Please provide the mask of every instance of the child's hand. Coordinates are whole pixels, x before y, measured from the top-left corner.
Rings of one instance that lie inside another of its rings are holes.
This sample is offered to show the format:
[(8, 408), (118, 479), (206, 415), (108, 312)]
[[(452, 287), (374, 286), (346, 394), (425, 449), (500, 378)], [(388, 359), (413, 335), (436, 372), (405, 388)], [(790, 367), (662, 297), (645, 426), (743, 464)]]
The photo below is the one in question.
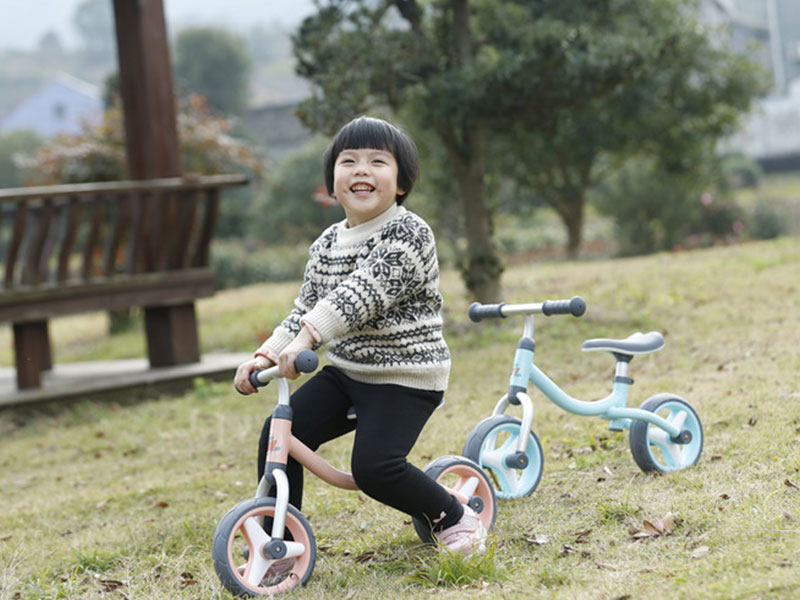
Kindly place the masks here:
[(304, 326), (292, 342), (280, 353), (278, 365), (280, 374), (289, 379), (295, 379), (299, 377), (299, 373), (295, 369), (295, 360), (298, 353), (303, 350), (313, 349), (315, 342), (315, 338), (308, 328)]
[(240, 365), (237, 369), (234, 379), (234, 387), (241, 394), (246, 395), (254, 393), (258, 391), (250, 382), (250, 374), (256, 371), (265, 369), (274, 366), (274, 362), (263, 356), (258, 356)]

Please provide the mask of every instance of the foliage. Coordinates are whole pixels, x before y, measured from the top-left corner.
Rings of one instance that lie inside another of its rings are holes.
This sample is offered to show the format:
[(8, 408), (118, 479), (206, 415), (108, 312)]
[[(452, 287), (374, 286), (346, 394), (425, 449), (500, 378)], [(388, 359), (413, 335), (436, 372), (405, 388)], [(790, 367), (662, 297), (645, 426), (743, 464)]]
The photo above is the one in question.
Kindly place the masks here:
[(782, 216), (771, 203), (766, 200), (760, 200), (755, 206), (750, 217), (748, 229), (749, 233), (754, 237), (758, 239), (773, 239), (787, 233), (788, 227)]
[(600, 211), (613, 217), (615, 221), (620, 251), (624, 255), (640, 254), (669, 249), (686, 244), (693, 246), (709, 243), (716, 239), (736, 236), (742, 233), (742, 212), (724, 189), (715, 185), (722, 180), (718, 162), (712, 157), (697, 164), (690, 170), (673, 170), (667, 165), (652, 159), (639, 159), (630, 161), (594, 191), (593, 200)]
[(112, 11), (112, 3), (107, 0), (84, 0), (75, 7), (72, 17), (73, 24), (82, 39), (84, 50), (89, 60), (102, 62), (114, 54), (115, 46), (115, 38), (114, 23)]
[(287, 158), (271, 176), (260, 197), (253, 203), (249, 220), (249, 234), (253, 239), (265, 242), (310, 241), (319, 235), (325, 227), (342, 219), (343, 214), (336, 201), (327, 194), (323, 178), (321, 158), (327, 143), (325, 139), (314, 139), (308, 143), (297, 153)]
[(267, 282), (295, 281), (302, 278), (308, 255), (307, 243), (301, 242), (296, 245), (282, 245), (272, 244), (268, 246), (255, 248), (232, 240), (217, 240), (212, 247), (211, 261), (215, 272), (217, 287), (222, 289)]
[(493, 208), (489, 199), (488, 182), (519, 181), (533, 190), (526, 195), (552, 204), (569, 228), (569, 249), (576, 253), (580, 242), (586, 190), (603, 176), (598, 167), (614, 169), (631, 153), (650, 151), (689, 170), (698, 150), (729, 130), (760, 88), (749, 63), (712, 46), (688, 9), (688, 0), (521, 1), (445, 0), (424, 3), (411, 0), (377, 3), (366, 0), (328, 0), (318, 2), (318, 13), (305, 20), (294, 40), (299, 73), (312, 83), (314, 95), (301, 106), (301, 117), (314, 129), (331, 132), (348, 119), (369, 110), (387, 109), (403, 118), (414, 132), (430, 136), (442, 147), (443, 163), (463, 204), (461, 210), (467, 242), (462, 273), (472, 294), (485, 301), (498, 294), (501, 266), (493, 240)]
[[(33, 155), (21, 156), (17, 162), (24, 172), (24, 180), (27, 185), (39, 185), (121, 180), (127, 176), (122, 108), (117, 104), (105, 112), (103, 122), (95, 127), (88, 127), (79, 135), (63, 135), (44, 145)], [(257, 174), (262, 173), (262, 160), (252, 148), (228, 134), (231, 122), (212, 113), (201, 96), (192, 96), (181, 104), (177, 117), (183, 175), (201, 175), (244, 169)]]
[(29, 153), (34, 151), (43, 142), (32, 132), (22, 131), (0, 135), (0, 188), (7, 187), (17, 187), (22, 184), (17, 168), (14, 163), (14, 156), (20, 153)]
[[(560, 48), (554, 53), (561, 68), (556, 82), (563, 94), (584, 99), (580, 103), (555, 101), (542, 106), (545, 117), (521, 122), (508, 152), (517, 159), (519, 178), (542, 196), (561, 216), (569, 235), (568, 248), (574, 256), (580, 247), (587, 190), (605, 179), (633, 155), (657, 156), (666, 172), (690, 179), (704, 176), (691, 173), (713, 149), (717, 139), (733, 131), (740, 115), (747, 111), (752, 100), (765, 89), (765, 81), (747, 59), (715, 45), (709, 32), (695, 21), (694, 3), (681, 0), (618, 0), (606, 2), (537, 2), (530, 12), (537, 25), (536, 44)], [(533, 67), (535, 72), (545, 71), (554, 57), (543, 55)], [(665, 241), (671, 236), (664, 232)]]
[(183, 95), (198, 94), (206, 97), (210, 107), (224, 114), (242, 114), (247, 107), (248, 93), (248, 79), (251, 66), (251, 61), (244, 42), (241, 38), (223, 29), (211, 27), (198, 27), (181, 30), (175, 41), (175, 76), (179, 89), (183, 90)]

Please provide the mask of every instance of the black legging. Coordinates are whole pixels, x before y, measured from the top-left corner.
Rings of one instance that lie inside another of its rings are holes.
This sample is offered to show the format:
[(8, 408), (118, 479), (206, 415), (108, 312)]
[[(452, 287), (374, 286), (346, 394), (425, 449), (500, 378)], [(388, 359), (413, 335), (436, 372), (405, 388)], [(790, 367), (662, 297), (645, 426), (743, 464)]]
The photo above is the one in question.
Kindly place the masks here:
[[(436, 530), (458, 522), (463, 512), (461, 505), (439, 485), (406, 460), (423, 427), (443, 397), (443, 392), (421, 390), (393, 384), (366, 384), (351, 379), (335, 367), (326, 366), (292, 394), (290, 404), (293, 409), (293, 434), (314, 451), (323, 443), (356, 429), (351, 460), (351, 470), (356, 483), (365, 494), (413, 517), (431, 522), (445, 513), (446, 517), (437, 524)], [(286, 468), (290, 489), (290, 503), (300, 510), (302, 502), (303, 468), (291, 457)], [(263, 476), (270, 422), (268, 417), (262, 430), (258, 452), (258, 479)], [(357, 421), (347, 419), (347, 411), (353, 405), (357, 411)]]

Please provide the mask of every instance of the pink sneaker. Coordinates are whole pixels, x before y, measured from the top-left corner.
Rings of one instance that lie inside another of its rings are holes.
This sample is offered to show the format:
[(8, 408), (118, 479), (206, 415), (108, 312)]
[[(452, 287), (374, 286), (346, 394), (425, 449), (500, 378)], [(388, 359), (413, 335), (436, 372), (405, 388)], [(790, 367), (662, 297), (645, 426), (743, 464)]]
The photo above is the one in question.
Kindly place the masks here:
[(468, 556), (476, 552), (482, 555), (486, 550), (485, 543), (487, 532), (477, 514), (469, 506), (463, 505), (464, 513), (457, 523), (445, 529), (434, 534), (447, 549), (453, 552), (461, 552)]

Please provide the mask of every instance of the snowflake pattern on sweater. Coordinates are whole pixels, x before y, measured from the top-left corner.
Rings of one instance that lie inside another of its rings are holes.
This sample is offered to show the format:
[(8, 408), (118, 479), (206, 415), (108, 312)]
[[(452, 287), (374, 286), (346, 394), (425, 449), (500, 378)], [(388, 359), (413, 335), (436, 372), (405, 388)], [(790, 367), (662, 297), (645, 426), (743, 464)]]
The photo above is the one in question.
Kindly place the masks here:
[(278, 353), (295, 337), (305, 322), (313, 326), (329, 346), (327, 355), (331, 363), (354, 379), (370, 383), (393, 383), (421, 389), (446, 390), (450, 364), (450, 354), (442, 334), (442, 299), (439, 289), (439, 269), (433, 232), (423, 219), (401, 206), (394, 205), (373, 220), (352, 228), (341, 222), (327, 228), (311, 246), (303, 282), (293, 310), (263, 345)]

